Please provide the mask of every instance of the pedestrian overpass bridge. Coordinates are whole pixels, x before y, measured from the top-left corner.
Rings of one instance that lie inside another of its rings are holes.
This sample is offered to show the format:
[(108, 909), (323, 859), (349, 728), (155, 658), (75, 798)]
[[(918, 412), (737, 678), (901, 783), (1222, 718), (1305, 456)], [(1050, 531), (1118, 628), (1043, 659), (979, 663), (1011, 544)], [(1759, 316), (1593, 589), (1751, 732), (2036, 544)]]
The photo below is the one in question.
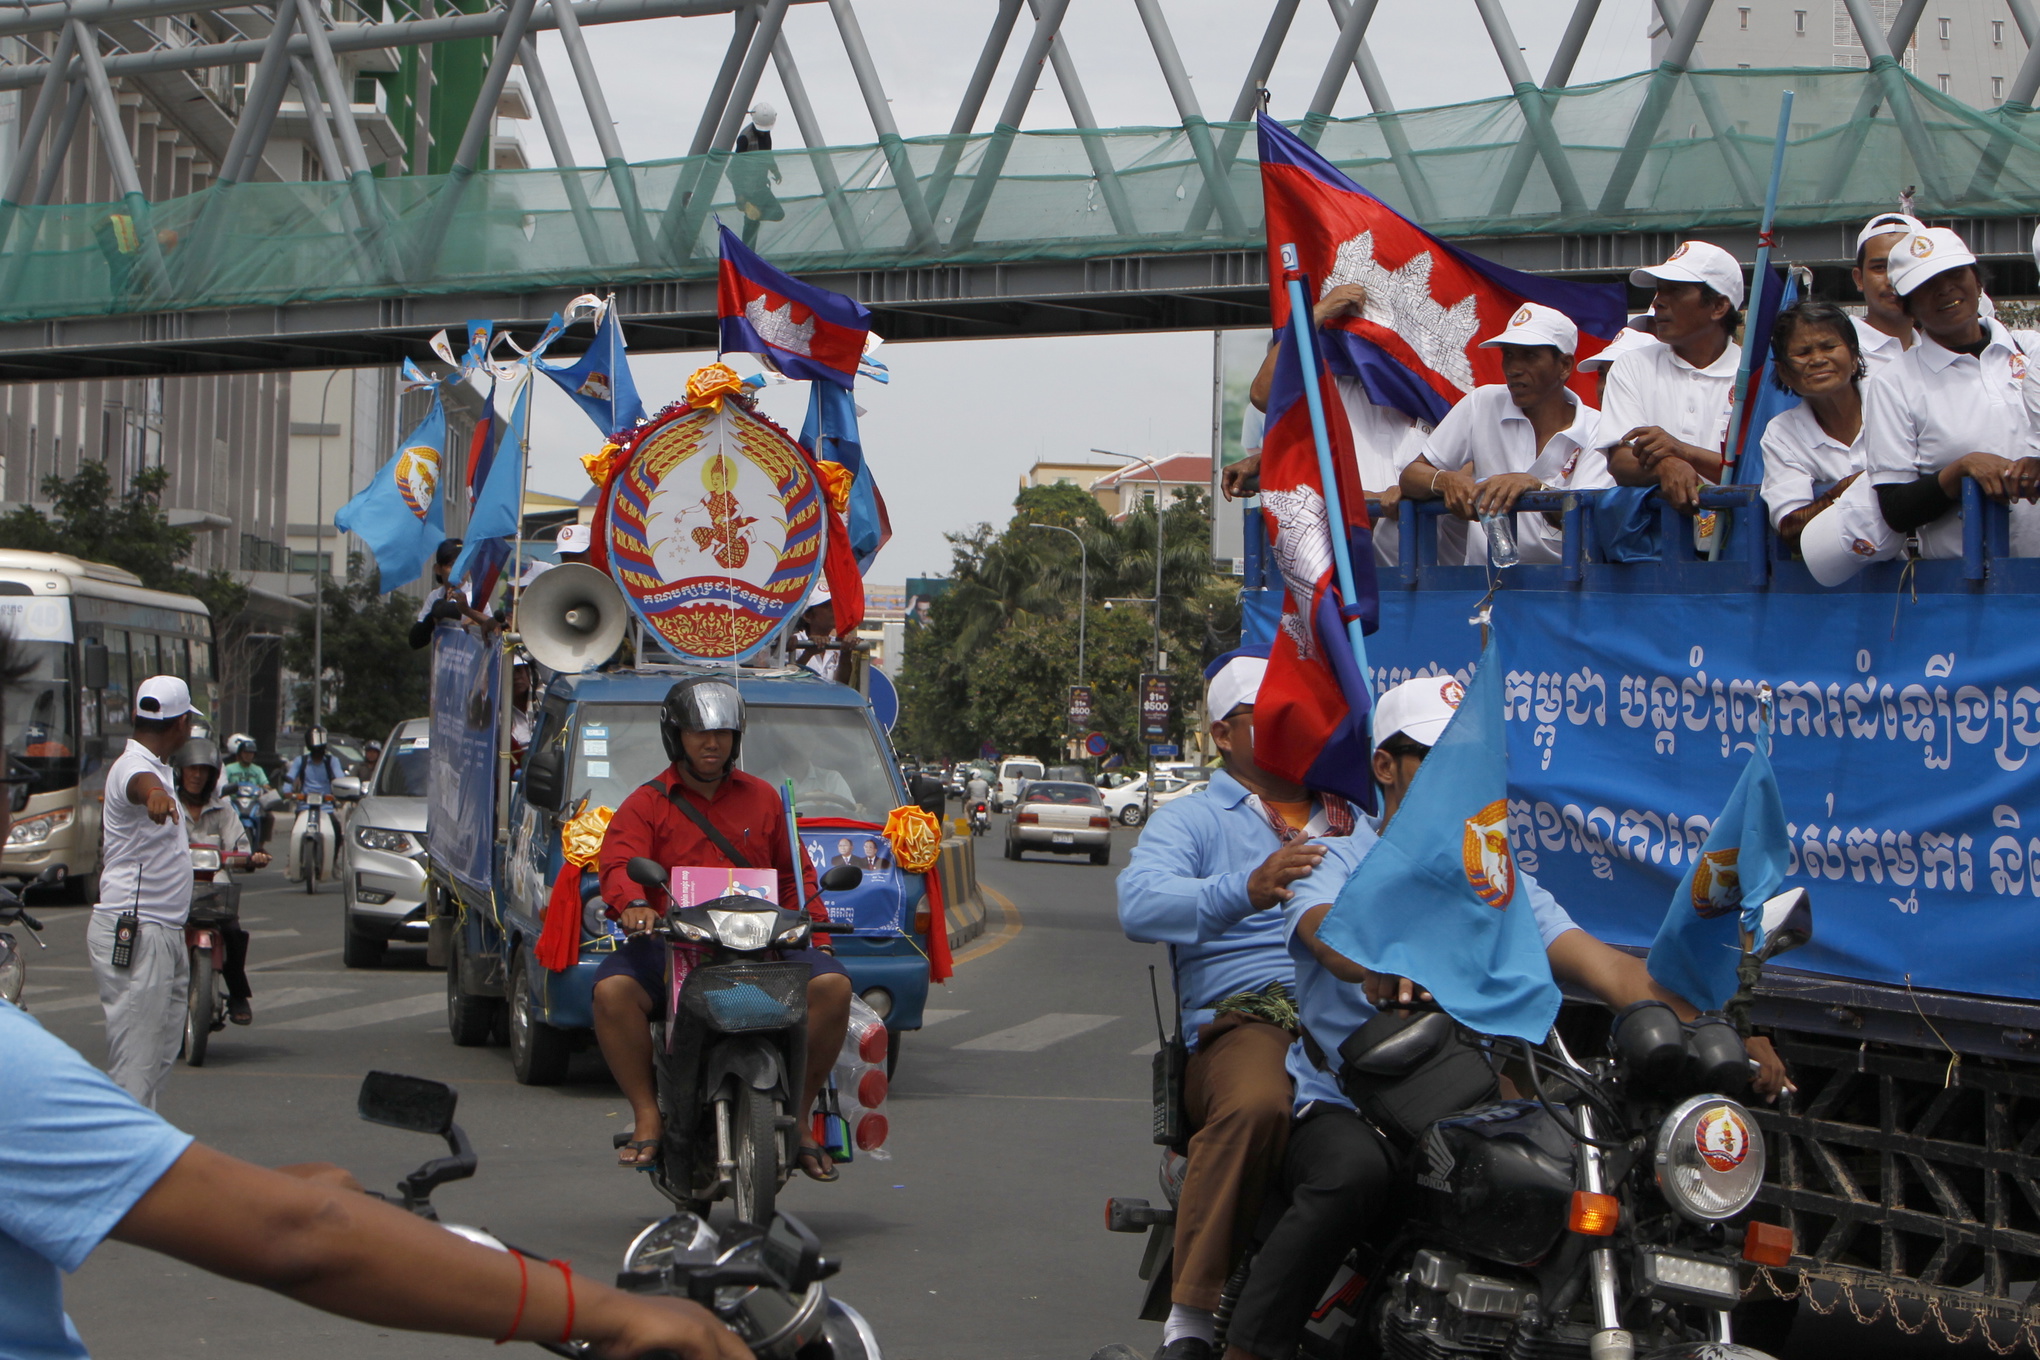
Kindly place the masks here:
[[(717, 220), (741, 224), (727, 150), (670, 160), (599, 167), (221, 184), (171, 201), (20, 206), (0, 201), (0, 381), (325, 367), (430, 358), (427, 337), (471, 318), (538, 324), (575, 293), (614, 291), (640, 351), (713, 345)], [(2040, 125), (2020, 100), (1983, 113), (1922, 84), (1883, 56), (1867, 70), (1657, 70), (1582, 88), (1520, 83), (1513, 95), (1446, 107), (1331, 120), (1313, 111), (1300, 125), (1326, 156), (1405, 213), (1491, 259), (1532, 271), (1609, 276), (1661, 258), (1681, 235), (1702, 234), (1751, 257), (1782, 91), (1796, 92), (1778, 220), (1784, 258), (1836, 270), (1850, 263), (1855, 226), (1915, 185), (1919, 212), (1964, 230), (1982, 255), (1997, 257), (1999, 294), (2032, 291), (2028, 240), (2040, 202)], [(1178, 126), (954, 135), (776, 152), (783, 220), (762, 222), (754, 245), (777, 265), (867, 303), (890, 340), (1266, 325), (1265, 245), (1251, 124), (1191, 118)]]

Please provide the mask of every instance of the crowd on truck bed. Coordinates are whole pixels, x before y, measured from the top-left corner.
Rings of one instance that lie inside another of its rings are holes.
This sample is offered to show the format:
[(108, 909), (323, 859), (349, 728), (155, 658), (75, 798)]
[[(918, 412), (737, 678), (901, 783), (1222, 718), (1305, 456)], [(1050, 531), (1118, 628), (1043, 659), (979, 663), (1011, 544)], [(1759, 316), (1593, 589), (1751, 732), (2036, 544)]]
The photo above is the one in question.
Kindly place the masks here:
[[(1823, 584), (1837, 585), (1869, 562), (1897, 557), (1952, 558), (1963, 555), (1962, 482), (1967, 477), (1992, 499), (2010, 505), (2012, 555), (2040, 555), (2040, 372), (2029, 372), (2028, 353), (2040, 346), (2040, 332), (2009, 329), (1996, 317), (1977, 258), (1959, 235), (1898, 212), (1872, 218), (1859, 232), (1853, 278), (1866, 307), (1860, 318), (1827, 301), (1803, 300), (1781, 310), (1766, 338), (1774, 363), (1771, 382), (1800, 398), (1763, 429), (1761, 493), (1772, 527)], [(1359, 378), (1334, 379), (1353, 438), (1361, 484), (1389, 518), (1402, 498), (1443, 501), (1437, 560), (1444, 565), (1487, 565), (1492, 541), (1523, 563), (1557, 563), (1564, 543), (1557, 514), (1516, 511), (1526, 492), (1648, 488), (1682, 514), (1702, 516), (1701, 492), (1724, 481), (1726, 443), (1742, 349), (1737, 340), (1746, 292), (1744, 270), (1728, 250), (1689, 239), (1659, 265), (1632, 271), (1631, 284), (1653, 290), (1652, 303), (1612, 343), (1576, 364), (1598, 372), (1598, 410), (1571, 387), (1579, 344), (1575, 323), (1556, 309), (1526, 303), (1481, 347), (1499, 349), (1504, 382), (1474, 388), (1432, 428), (1370, 398)], [(1250, 495), (1259, 471), (1258, 416), (1273, 382), (1274, 348), (1252, 386), (1245, 459), (1225, 470), (1227, 496)], [(1364, 288), (1348, 285), (1328, 290), (1313, 310), (1319, 327), (1365, 307)], [(1375, 536), (1378, 563), (1395, 566), (1401, 548), (1395, 533)], [(1703, 541), (1712, 516), (1695, 525)]]

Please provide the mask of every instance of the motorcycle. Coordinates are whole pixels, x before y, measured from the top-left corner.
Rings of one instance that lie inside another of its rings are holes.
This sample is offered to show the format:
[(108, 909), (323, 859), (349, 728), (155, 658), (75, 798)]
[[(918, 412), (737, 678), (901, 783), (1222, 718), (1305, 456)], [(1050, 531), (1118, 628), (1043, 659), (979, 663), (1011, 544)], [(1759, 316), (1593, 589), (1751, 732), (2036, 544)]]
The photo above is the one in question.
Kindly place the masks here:
[(359, 779), (353, 776), (342, 776), (334, 779), (330, 791), (323, 793), (301, 793), (298, 798), (299, 810), (292, 827), (287, 854), (286, 873), (288, 882), (303, 882), (307, 894), (316, 894), (320, 880), (330, 879), (337, 871), (337, 856), (342, 844), (342, 805), (360, 799), (362, 791)]
[(227, 785), (225, 792), (230, 804), (247, 832), (252, 851), (261, 851), (264, 840), (265, 809), (262, 796), (264, 791), (260, 785), (244, 782)]
[[(798, 961), (774, 961), (765, 956), (772, 947), (804, 948), (813, 933), (852, 929), (812, 920), (805, 911), (737, 894), (688, 907), (672, 906), (667, 870), (650, 859), (635, 856), (626, 867), (631, 881), (667, 902), (667, 912), (653, 932), (669, 943), (665, 1020), (654, 1023), (655, 1084), (665, 1132), (655, 1157), (643, 1166), (659, 1191), (680, 1208), (698, 1215), (717, 1199), (731, 1198), (737, 1219), (748, 1224), (771, 1223), (777, 1193), (797, 1164), (797, 1132), (808, 1112), (795, 1108), (805, 1070), (808, 966)], [(820, 876), (821, 888), (844, 892), (858, 887), (863, 873), (854, 866), (836, 866)], [(632, 1136), (625, 1130), (612, 1140), (621, 1149)]]
[[(874, 1332), (860, 1312), (830, 1295), (822, 1282), (838, 1273), (840, 1263), (822, 1255), (817, 1238), (797, 1219), (778, 1213), (763, 1229), (741, 1222), (720, 1234), (694, 1212), (669, 1215), (638, 1233), (627, 1248), (617, 1287), (629, 1292), (688, 1298), (713, 1311), (762, 1360), (882, 1360)], [(374, 1070), (364, 1077), (356, 1105), (360, 1118), (371, 1123), (443, 1137), (451, 1155), (428, 1161), (399, 1183), (396, 1196), (372, 1194), (434, 1223), (441, 1222), (430, 1196), (439, 1186), (473, 1176), (479, 1161), (471, 1143), (454, 1118), (458, 1093), (441, 1082)], [(546, 1256), (509, 1245), (482, 1228), (441, 1225), (477, 1244), (544, 1262)], [(588, 1360), (596, 1354), (586, 1343), (539, 1343), (544, 1350), (576, 1360)], [(655, 1352), (645, 1360), (674, 1360), (669, 1352)]]
[(182, 1057), (194, 1068), (204, 1064), (210, 1035), (226, 1027), (230, 1002), (223, 974), (227, 958), (224, 930), (238, 920), (240, 885), (215, 879), (223, 866), (220, 848), (210, 843), (192, 843), (189, 850), (194, 877), (193, 897), (183, 932), (189, 956), (189, 987)]
[[(27, 967), (17, 939), (12, 930), (0, 929), (0, 998), (19, 1006), (25, 990)], [(19, 925), (30, 930), (39, 950), (48, 948), (40, 937), (43, 929), (42, 922), (27, 912), (16, 891), (0, 886), (0, 927)], [(34, 879), (24, 883), (23, 887), (62, 883), (64, 871), (54, 867)]]
[[(1494, 1062), (1513, 1061), (1532, 1098), (1495, 1102), (1428, 1122), (1402, 1159), (1400, 1198), (1408, 1216), (1350, 1255), (1311, 1317), (1303, 1353), (1359, 1359), (1483, 1360), (1505, 1356), (1590, 1356), (1595, 1360), (1767, 1360), (1763, 1351), (1735, 1343), (1732, 1318), (1754, 1266), (1786, 1267), (1795, 1252), (1790, 1228), (1744, 1216), (1765, 1180), (1766, 1146), (1755, 1120), (1743, 1103), (1752, 1066), (1737, 1024), (1716, 1013), (1684, 1025), (1664, 1003), (1644, 1000), (1617, 1015), (1605, 1055), (1576, 1059), (1556, 1028), (1543, 1045), (1482, 1039)], [(1362, 1087), (1412, 1073), (1465, 1033), (1432, 1005), (1372, 1048), (1347, 1043), (1340, 1082), (1365, 1107)], [(1151, 1235), (1141, 1274), (1151, 1283), (1143, 1317), (1165, 1315), (1180, 1155), (1164, 1154), (1165, 1209), (1131, 1197), (1107, 1200), (1107, 1229)], [(1805, 889), (1793, 889), (1766, 902), (1728, 1014), (1744, 1016), (1763, 963), (1812, 939), (1811, 906)], [(1227, 1283), (1218, 1312), (1220, 1352), (1231, 1312), (1252, 1269), (1251, 1255)]]
[(986, 801), (980, 800), (970, 804), (969, 817), (973, 836), (983, 836), (989, 825), (989, 806)]

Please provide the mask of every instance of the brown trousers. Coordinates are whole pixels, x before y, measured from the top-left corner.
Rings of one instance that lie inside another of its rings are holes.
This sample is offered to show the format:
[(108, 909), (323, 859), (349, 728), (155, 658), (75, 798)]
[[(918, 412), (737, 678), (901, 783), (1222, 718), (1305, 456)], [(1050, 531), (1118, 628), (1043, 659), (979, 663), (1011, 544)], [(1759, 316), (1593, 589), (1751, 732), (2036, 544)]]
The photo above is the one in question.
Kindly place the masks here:
[(1189, 1142), (1187, 1174), (1178, 1196), (1171, 1300), (1185, 1306), (1215, 1311), (1232, 1264), (1254, 1227), (1268, 1186), (1280, 1169), (1289, 1134), (1293, 1093), (1283, 1062), (1293, 1037), (1281, 1027), (1229, 1013), (1205, 1027), (1185, 1071), (1185, 1108), (1194, 1132)]

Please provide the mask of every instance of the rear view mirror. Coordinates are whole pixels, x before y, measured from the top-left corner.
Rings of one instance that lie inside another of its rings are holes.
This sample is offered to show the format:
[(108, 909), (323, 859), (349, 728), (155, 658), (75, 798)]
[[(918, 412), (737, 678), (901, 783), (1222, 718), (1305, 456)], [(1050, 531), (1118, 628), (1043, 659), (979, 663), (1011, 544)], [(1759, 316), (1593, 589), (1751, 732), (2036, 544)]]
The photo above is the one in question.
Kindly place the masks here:
[(821, 1255), (819, 1239), (798, 1220), (782, 1212), (775, 1214), (760, 1244), (760, 1261), (789, 1294), (804, 1295), (811, 1285), (836, 1273), (836, 1264)]
[(644, 887), (665, 887), (669, 880), (668, 872), (654, 860), (642, 856), (630, 858), (627, 865), (627, 876), (635, 883)]
[(358, 1097), (358, 1114), (363, 1120), (403, 1130), (444, 1136), (452, 1127), (458, 1098), (455, 1090), (444, 1083), (406, 1075), (372, 1070), (364, 1078)]
[(1813, 936), (1810, 895), (1805, 888), (1794, 888), (1766, 900), (1761, 909), (1760, 932), (1754, 944), (1755, 955), (1762, 962), (1807, 944)]
[(332, 793), (337, 799), (350, 800), (362, 798), (364, 792), (361, 779), (354, 775), (344, 775), (335, 778), (332, 782)]
[(561, 809), (565, 782), (565, 748), (562, 742), (550, 742), (527, 758), (524, 777), (524, 796), (527, 804), (544, 811), (557, 812)]
[(110, 677), (109, 652), (102, 642), (88, 638), (81, 646), (81, 682), (84, 688), (90, 690), (105, 690)]
[(853, 865), (838, 865), (827, 870), (820, 876), (819, 885), (823, 890), (833, 892), (849, 891), (860, 886), (862, 879), (862, 869)]

